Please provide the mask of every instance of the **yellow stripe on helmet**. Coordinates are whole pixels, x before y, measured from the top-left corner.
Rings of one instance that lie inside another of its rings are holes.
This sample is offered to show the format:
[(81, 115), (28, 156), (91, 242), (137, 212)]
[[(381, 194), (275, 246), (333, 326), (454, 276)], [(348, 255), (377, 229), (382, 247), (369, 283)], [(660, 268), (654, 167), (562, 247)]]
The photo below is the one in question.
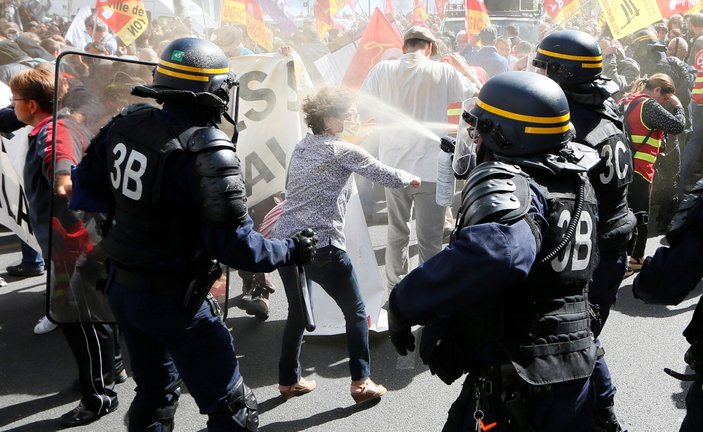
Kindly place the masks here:
[(603, 65), (602, 62), (598, 62), (600, 63), (582, 63), (581, 66), (583, 68), (602, 68)]
[(570, 120), (570, 114), (568, 113), (561, 116), (553, 117), (531, 116), (511, 112), (495, 107), (484, 102), (479, 99), (476, 100), (476, 105), (488, 112), (507, 118), (529, 123), (548, 124), (562, 123)]
[(566, 123), (566, 125), (558, 127), (549, 127), (551, 128), (544, 127), (525, 127), (524, 133), (529, 134), (554, 134), (566, 132), (570, 129), (570, 125)]
[(655, 37), (651, 34), (647, 33), (647, 34), (642, 35), (639, 37), (632, 40), (631, 43), (635, 43), (643, 41), (657, 42), (656, 41)]
[(580, 61), (591, 62), (602, 62), (602, 55), (592, 56), (578, 56), (566, 54), (558, 53), (542, 49), (538, 47), (537, 52), (547, 56), (568, 60)]
[(159, 64), (169, 68), (178, 70), (182, 71), (193, 72), (204, 74), (209, 74), (214, 75), (225, 74), (229, 72), (229, 68), (219, 68), (215, 69), (203, 68), (181, 65), (160, 59)]
[(177, 78), (184, 79), (192, 81), (208, 82), (210, 78), (207, 76), (202, 76), (186, 74), (176, 72), (165, 69), (157, 65), (156, 71), (160, 73)]

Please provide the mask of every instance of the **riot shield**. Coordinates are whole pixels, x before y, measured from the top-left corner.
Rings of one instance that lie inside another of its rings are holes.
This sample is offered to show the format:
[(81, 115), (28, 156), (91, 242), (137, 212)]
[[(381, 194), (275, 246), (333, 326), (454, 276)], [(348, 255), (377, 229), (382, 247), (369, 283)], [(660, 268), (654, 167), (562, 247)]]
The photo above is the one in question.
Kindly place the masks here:
[[(48, 239), (39, 241), (44, 253), (47, 266), (47, 316), (53, 321), (59, 323), (110, 323), (114, 321), (106, 296), (106, 255), (101, 246), (102, 239), (112, 221), (109, 214), (69, 210), (71, 184), (66, 193), (66, 177), (54, 176), (51, 186), (52, 194), (48, 235)], [(155, 64), (136, 60), (69, 51), (61, 54), (56, 59), (55, 76), (54, 113), (51, 138), (52, 154), (52, 173), (57, 172), (60, 167), (56, 156), (59, 151), (72, 151), (77, 163), (82, 158), (91, 140), (108, 121), (131, 103), (155, 103), (153, 99), (139, 98), (131, 95), (131, 89), (137, 85), (150, 83)], [(220, 303), (225, 305), (224, 314), (229, 294), (229, 270), (225, 269), (223, 276), (213, 283), (211, 292)], [(63, 141), (57, 144), (57, 136)]]

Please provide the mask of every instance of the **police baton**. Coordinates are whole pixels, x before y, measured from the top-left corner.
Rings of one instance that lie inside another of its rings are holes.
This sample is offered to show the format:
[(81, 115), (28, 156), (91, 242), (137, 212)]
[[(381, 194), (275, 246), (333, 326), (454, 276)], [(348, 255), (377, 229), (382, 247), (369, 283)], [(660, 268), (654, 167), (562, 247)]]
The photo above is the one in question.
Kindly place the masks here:
[(316, 326), (314, 318), (310, 296), (310, 286), (306, 276), (304, 268), (302, 265), (297, 265), (297, 271), (298, 275), (297, 282), (300, 298), (302, 310), (305, 318), (305, 328), (309, 333), (315, 330)]

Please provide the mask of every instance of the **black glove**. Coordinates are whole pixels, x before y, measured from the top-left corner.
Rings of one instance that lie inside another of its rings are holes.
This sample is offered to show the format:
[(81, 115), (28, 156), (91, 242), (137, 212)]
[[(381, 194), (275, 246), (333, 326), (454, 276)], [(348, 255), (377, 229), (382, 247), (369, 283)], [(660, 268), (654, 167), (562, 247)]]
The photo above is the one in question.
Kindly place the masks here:
[(313, 259), (316, 252), (316, 246), (318, 242), (318, 238), (315, 232), (311, 228), (307, 228), (293, 235), (292, 240), (294, 241), (295, 247), (290, 256), (291, 262), (297, 265), (304, 265), (308, 263)]
[(395, 309), (394, 301), (395, 287), (389, 299), (389, 309), (388, 313), (389, 331), (390, 338), (392, 343), (399, 355), (404, 356), (415, 350), (415, 338), (411, 330), (411, 325), (403, 320), (400, 315)]

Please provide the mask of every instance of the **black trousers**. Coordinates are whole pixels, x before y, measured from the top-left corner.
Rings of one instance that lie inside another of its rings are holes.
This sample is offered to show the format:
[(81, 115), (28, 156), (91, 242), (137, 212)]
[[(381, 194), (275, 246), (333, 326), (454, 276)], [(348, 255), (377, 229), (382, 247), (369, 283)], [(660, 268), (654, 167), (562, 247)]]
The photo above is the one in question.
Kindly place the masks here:
[[(633, 181), (629, 186), (628, 193), (628, 202), (631, 208), (636, 215), (640, 212), (650, 213), (649, 211), (652, 187), (650, 183), (640, 175), (635, 173)], [(648, 229), (647, 224), (641, 224), (638, 217), (638, 223), (635, 234), (632, 238), (629, 245), (629, 252), (631, 257), (640, 259), (644, 257), (645, 249), (648, 236)]]
[[(116, 325), (100, 324), (61, 324), (64, 335), (77, 362), (78, 368), (82, 402), (88, 409), (101, 414), (111, 411), (111, 407), (116, 403), (115, 380), (115, 374), (116, 352), (120, 353), (116, 337)], [(120, 354), (118, 361), (119, 371), (123, 368)]]

